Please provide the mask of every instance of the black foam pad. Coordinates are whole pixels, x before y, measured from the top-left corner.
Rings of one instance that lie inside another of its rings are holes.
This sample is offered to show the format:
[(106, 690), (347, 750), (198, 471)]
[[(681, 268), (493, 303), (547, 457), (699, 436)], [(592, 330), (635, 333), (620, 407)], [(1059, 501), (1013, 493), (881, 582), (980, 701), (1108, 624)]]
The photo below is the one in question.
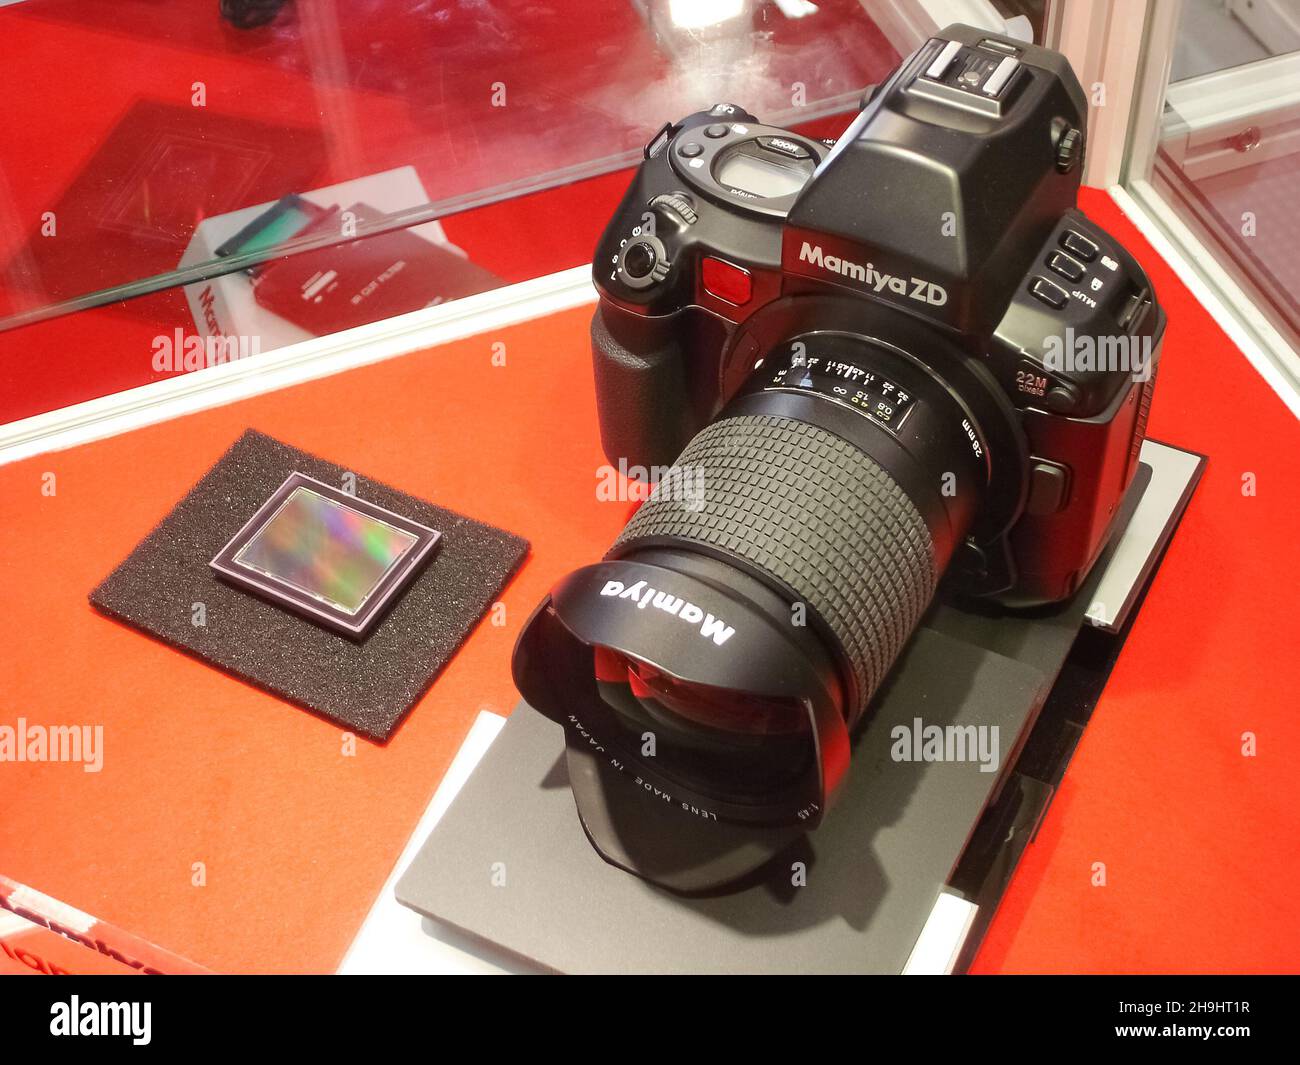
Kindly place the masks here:
[[(480, 619), (529, 550), (527, 540), (357, 475), (355, 495), (440, 531), (444, 536), (431, 560), (366, 639), (358, 642), (219, 580), (208, 563), (294, 470), (341, 487), (346, 469), (248, 429), (169, 514), (89, 596), (97, 609), (368, 737), (386, 740)], [(204, 603), (205, 625), (194, 625), (195, 603)]]

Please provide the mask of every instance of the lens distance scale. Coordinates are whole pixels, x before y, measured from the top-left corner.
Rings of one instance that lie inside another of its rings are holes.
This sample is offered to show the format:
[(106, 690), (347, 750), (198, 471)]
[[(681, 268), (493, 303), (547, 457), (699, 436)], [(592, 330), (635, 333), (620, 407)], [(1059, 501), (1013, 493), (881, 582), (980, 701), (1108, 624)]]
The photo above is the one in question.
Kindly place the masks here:
[(784, 359), (773, 364), (771, 372), (764, 372), (762, 378), (766, 390), (784, 390), (816, 394), (861, 412), (892, 432), (897, 432), (913, 408), (916, 398), (911, 392), (881, 374), (843, 358), (809, 353), (805, 342), (795, 342)]

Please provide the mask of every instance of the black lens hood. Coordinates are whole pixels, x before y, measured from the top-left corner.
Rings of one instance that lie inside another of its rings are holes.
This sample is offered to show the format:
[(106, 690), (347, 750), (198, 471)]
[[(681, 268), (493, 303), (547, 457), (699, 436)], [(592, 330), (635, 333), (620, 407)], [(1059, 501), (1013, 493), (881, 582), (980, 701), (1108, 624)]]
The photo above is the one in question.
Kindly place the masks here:
[[(843, 693), (833, 661), (809, 629), (792, 624), (789, 605), (756, 581), (719, 560), (687, 552), (651, 551), (647, 562), (636, 558), (609, 560), (579, 569), (560, 581), (527, 622), (514, 650), (514, 682), (531, 706), (565, 728), (569, 781), (584, 829), (598, 852), (609, 862), (679, 893), (698, 894), (733, 888), (819, 823), (849, 765), (849, 740), (843, 714)], [(640, 659), (678, 680), (764, 696), (797, 699), (807, 707), (816, 754), (807, 778), (761, 805), (740, 805), (688, 789), (631, 746), (597, 691), (592, 661), (597, 644)], [(655, 604), (657, 595), (682, 602), (674, 614)]]
[[(816, 825), (848, 766), (849, 750), (841, 690), (833, 664), (806, 628), (793, 624), (788, 606), (778, 606), (777, 597), (722, 561), (679, 553), (683, 569), (674, 565), (674, 552), (658, 551), (654, 564), (632, 558), (605, 561), (576, 570), (557, 584), (526, 625), (516, 646), (513, 663), (514, 681), (531, 706), (566, 728), (570, 739), (599, 754), (658, 806), (675, 808), (684, 820), (765, 826)], [(806, 780), (759, 806), (731, 802), (690, 790), (627, 743), (597, 691), (593, 668), (593, 647), (607, 647), (647, 663), (676, 680), (763, 696), (798, 700), (807, 708), (817, 756)], [(670, 599), (681, 604), (674, 613), (664, 608)], [(699, 573), (716, 573), (717, 581)]]

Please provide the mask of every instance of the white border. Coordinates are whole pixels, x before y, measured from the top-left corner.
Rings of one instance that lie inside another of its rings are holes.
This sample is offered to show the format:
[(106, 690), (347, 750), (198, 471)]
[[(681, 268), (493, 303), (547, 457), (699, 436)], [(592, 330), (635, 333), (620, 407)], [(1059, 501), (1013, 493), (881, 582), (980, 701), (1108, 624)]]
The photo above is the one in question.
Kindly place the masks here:
[(978, 906), (946, 889), (940, 891), (924, 926), (902, 971), (902, 975), (952, 975), (978, 911)]
[(67, 448), (250, 397), (594, 302), (596, 298), (589, 264), (567, 270), (225, 364), (213, 366), (0, 426), (0, 466), (46, 452)]
[[(519, 962), (493, 950), (488, 943), (435, 924), (397, 902), (395, 890), (396, 885), (505, 725), (506, 717), (481, 709), (413, 831), (337, 970), (338, 974), (480, 974), (529, 971)], [(519, 708), (518, 713), (533, 712)]]

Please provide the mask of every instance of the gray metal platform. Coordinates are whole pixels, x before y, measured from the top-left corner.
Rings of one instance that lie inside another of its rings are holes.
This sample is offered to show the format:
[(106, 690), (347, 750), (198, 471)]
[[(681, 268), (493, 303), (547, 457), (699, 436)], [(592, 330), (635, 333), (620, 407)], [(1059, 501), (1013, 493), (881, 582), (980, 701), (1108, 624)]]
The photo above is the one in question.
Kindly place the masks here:
[[(1134, 606), (1191, 495), (1205, 459), (1147, 441), (1123, 532), (1075, 599), (1050, 612), (989, 618), (938, 604), (930, 611), (877, 697), (874, 712), (856, 739), (848, 781), (824, 822), (793, 857), (807, 864), (807, 886), (793, 887), (790, 868), (778, 864), (764, 882), (738, 893), (703, 900), (677, 897), (603, 862), (586, 839), (569, 790), (562, 729), (524, 705), (516, 710), (396, 887), (398, 901), (442, 925), (542, 970), (569, 972), (811, 972), (902, 973), (986, 808), (996, 798), (1084, 622), (1118, 630)], [(992, 773), (976, 761), (898, 761), (891, 753), (898, 727), (914, 728), (918, 718), (926, 725), (974, 726), (997, 738), (999, 759)]]

